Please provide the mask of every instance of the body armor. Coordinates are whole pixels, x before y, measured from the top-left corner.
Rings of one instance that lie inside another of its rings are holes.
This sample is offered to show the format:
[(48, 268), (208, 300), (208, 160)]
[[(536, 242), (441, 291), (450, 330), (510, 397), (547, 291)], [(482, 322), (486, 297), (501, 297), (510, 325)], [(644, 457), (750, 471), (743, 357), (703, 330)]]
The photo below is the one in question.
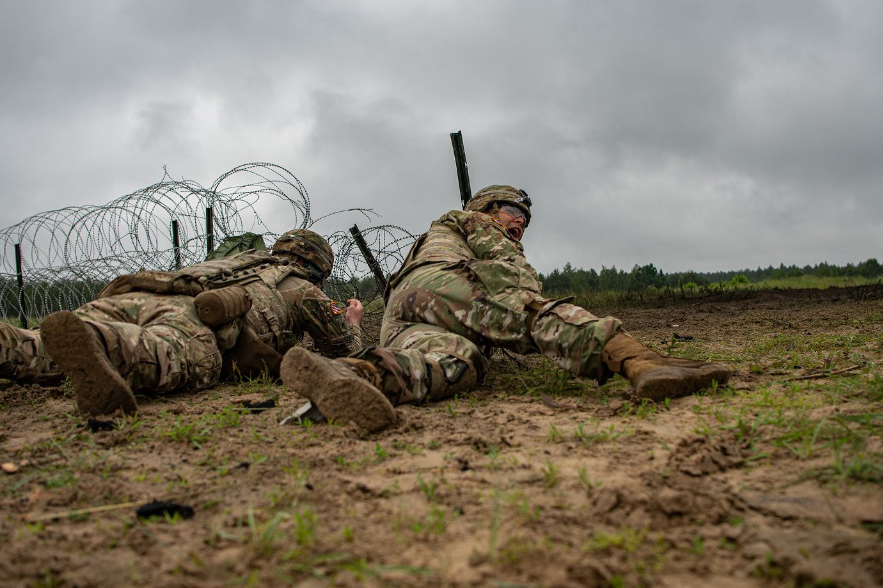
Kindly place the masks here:
[(249, 283), (260, 281), (274, 289), (282, 280), (290, 275), (303, 279), (307, 277), (306, 270), (294, 264), (288, 264), (267, 252), (251, 251), (232, 256), (203, 262), (172, 271), (144, 270), (116, 278), (99, 293), (98, 298), (136, 291), (152, 292), (159, 294), (179, 294), (195, 296), (204, 291), (235, 285), (244, 286)]
[(239, 286), (245, 289), (252, 301), (251, 307), (244, 315), (243, 320), (215, 327), (219, 345), (224, 350), (234, 344), (242, 327), (249, 327), (260, 340), (275, 349), (285, 349), (293, 343), (293, 320), (283, 295), (277, 288), (282, 281), (289, 277), (307, 280), (307, 271), (301, 267), (262, 251), (250, 251), (233, 256), (203, 262), (173, 271), (143, 271), (118, 277), (101, 291), (99, 298), (135, 291), (196, 296), (202, 292), (232, 286)]

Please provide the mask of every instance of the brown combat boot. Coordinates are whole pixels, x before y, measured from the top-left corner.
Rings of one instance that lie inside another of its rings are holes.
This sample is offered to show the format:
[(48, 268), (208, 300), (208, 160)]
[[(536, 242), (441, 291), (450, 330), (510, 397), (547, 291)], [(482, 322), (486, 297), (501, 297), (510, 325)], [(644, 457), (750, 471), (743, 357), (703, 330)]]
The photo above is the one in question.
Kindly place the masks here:
[(395, 410), (390, 402), (379, 389), (380, 375), (374, 365), (367, 361), (350, 358), (331, 360), (297, 346), (287, 352), (282, 361), (280, 372), (282, 380), (287, 386), (308, 398), (327, 419), (343, 423), (351, 422), (370, 432), (382, 430), (395, 422)]
[(625, 333), (620, 332), (607, 343), (602, 350), (602, 361), (612, 371), (623, 375), (629, 379), (638, 397), (659, 401), (665, 398), (676, 398), (689, 395), (697, 391), (710, 386), (715, 382), (722, 384), (727, 383), (732, 370), (721, 364), (670, 357), (655, 352)]
[(81, 319), (71, 311), (59, 311), (48, 316), (39, 327), (46, 351), (72, 382), (78, 408), (88, 415), (108, 414), (120, 409), (127, 413), (137, 412), (137, 404), (133, 393), (125, 380), (111, 363), (97, 334)]
[(246, 377), (256, 377), (265, 373), (275, 379), (280, 378), (280, 365), (283, 358), (277, 351), (262, 341), (250, 327), (243, 327), (234, 346), (223, 354), (222, 375), (226, 377), (234, 374)]

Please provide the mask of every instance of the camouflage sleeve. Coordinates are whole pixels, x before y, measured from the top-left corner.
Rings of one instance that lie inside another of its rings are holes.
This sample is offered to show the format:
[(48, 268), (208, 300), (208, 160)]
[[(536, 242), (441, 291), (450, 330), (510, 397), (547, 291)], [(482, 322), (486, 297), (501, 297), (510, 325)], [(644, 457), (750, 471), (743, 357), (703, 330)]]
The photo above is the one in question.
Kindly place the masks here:
[(349, 347), (346, 356), (362, 349), (363, 345), (362, 335), (363, 331), (361, 327), (351, 323), (346, 320), (346, 312), (347, 305), (343, 302), (334, 302), (335, 311), (342, 308), (345, 312), (338, 312), (334, 315), (334, 319), (343, 331), (349, 334), (350, 338)]
[(362, 337), (363, 332), (361, 327), (345, 321), (346, 327), (352, 336), (352, 341), (350, 345), (350, 353), (353, 353), (362, 349), (364, 345)]
[(456, 227), (465, 240), (475, 259), (468, 264), (477, 273), (486, 275), (495, 282), (505, 282), (499, 286), (505, 285), (534, 293), (538, 295), (542, 293), (542, 286), (536, 271), (525, 258), (522, 244), (510, 237), (503, 227), (488, 214), (473, 212), (451, 211), (439, 221)]
[(313, 340), (318, 351), (323, 355), (330, 357), (342, 357), (352, 352), (354, 341), (354, 334), (347, 326), (345, 320), (346, 304), (330, 300), (319, 288), (303, 280), (297, 280), (299, 286), (294, 288), (288, 286), (281, 292), (287, 303), (294, 306), (298, 316), (295, 322), (301, 331), (307, 332)]
[(341, 357), (350, 354), (353, 341), (353, 334), (344, 326), (345, 322), (342, 318), (345, 314), (346, 308), (345, 304), (330, 300), (323, 292), (316, 287), (312, 287), (305, 295), (302, 308), (304, 329), (312, 338), (319, 352), (328, 357)]

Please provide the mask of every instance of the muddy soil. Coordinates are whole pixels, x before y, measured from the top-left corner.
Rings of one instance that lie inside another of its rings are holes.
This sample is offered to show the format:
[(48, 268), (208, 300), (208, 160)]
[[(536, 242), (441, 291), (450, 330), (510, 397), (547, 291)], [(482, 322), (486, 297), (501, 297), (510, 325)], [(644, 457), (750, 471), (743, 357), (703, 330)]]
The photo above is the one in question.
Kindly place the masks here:
[[(284, 386), (259, 381), (227, 384), (211, 390), (140, 400), (138, 417), (90, 421), (77, 413), (66, 387), (6, 385), (0, 395), (0, 586), (724, 586), (883, 586), (883, 379), (883, 308), (878, 291), (833, 290), (782, 291), (690, 300), (649, 308), (593, 309), (620, 317), (631, 334), (660, 351), (726, 362), (736, 371), (729, 385), (657, 405), (629, 397), (629, 384), (618, 377), (604, 385), (568, 376), (542, 358), (495, 353), (487, 380), (468, 396), (428, 405), (399, 407), (396, 427), (368, 435), (351, 426), (282, 423), (303, 401)], [(138, 508), (154, 501), (170, 503), (153, 507), (155, 516), (138, 516)]]

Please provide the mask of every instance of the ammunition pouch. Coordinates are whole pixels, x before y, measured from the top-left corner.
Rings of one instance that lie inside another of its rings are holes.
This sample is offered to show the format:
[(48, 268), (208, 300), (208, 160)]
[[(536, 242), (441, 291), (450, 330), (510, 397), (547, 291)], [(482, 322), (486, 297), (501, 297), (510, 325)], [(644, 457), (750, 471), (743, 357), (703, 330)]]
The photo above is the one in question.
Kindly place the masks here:
[(235, 319), (245, 315), (252, 306), (253, 301), (245, 289), (240, 286), (236, 285), (202, 292), (194, 298), (194, 304), (201, 321), (207, 326), (214, 329), (230, 322)]

